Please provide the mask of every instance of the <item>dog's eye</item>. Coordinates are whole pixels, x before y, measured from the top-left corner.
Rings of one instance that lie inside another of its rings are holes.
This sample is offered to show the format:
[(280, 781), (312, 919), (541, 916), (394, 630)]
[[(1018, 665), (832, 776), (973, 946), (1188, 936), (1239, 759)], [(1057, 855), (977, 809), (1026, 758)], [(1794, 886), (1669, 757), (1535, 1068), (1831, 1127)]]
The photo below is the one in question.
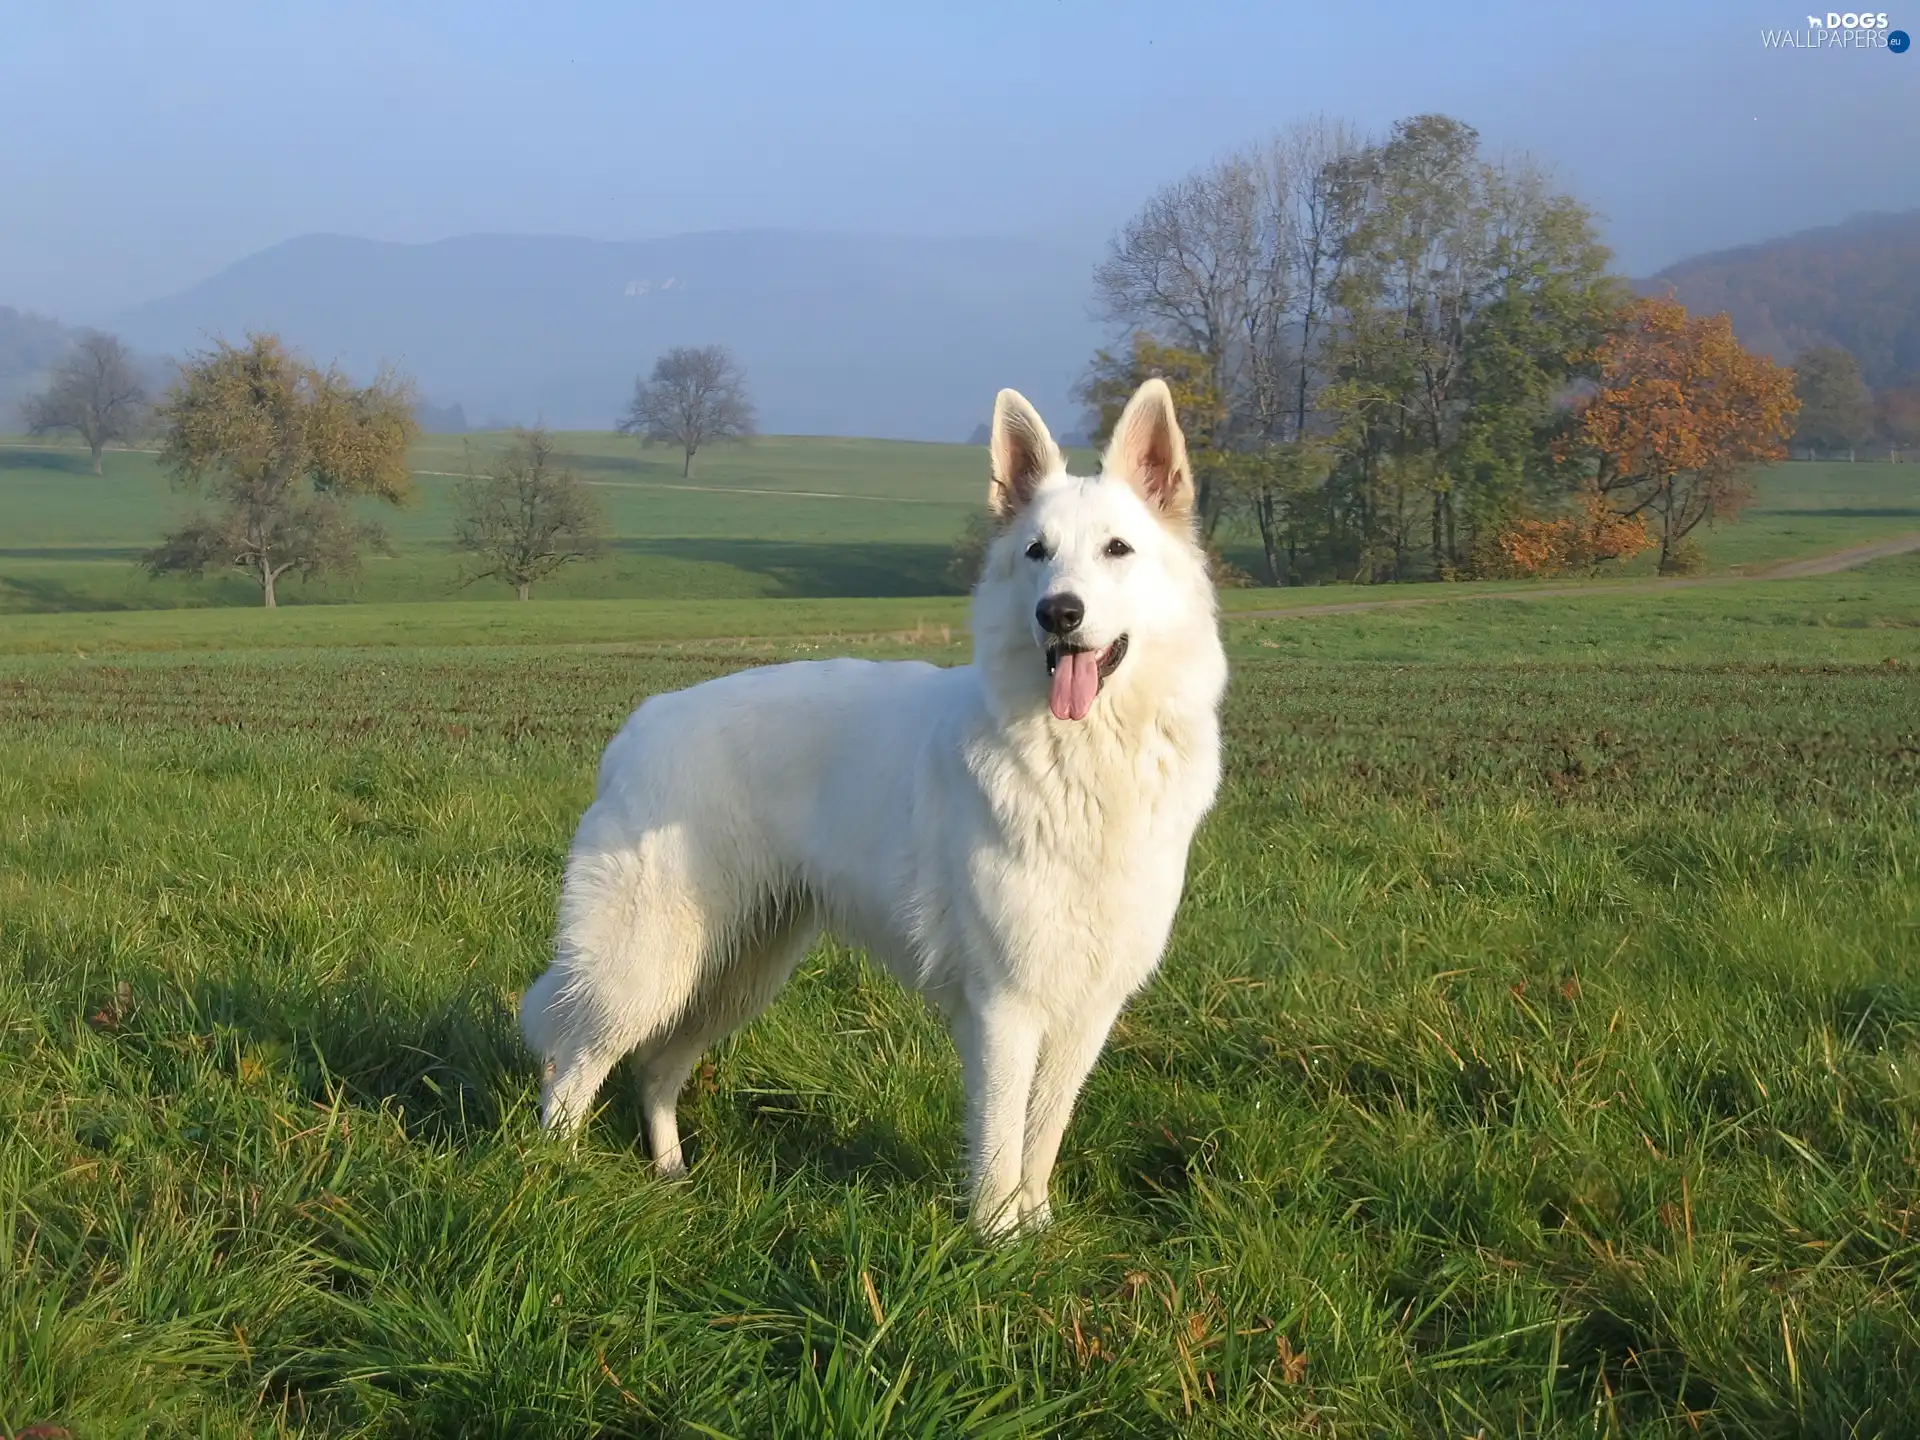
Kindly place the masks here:
[(1133, 547), (1122, 539), (1116, 537), (1110, 540), (1105, 547), (1104, 554), (1111, 558), (1120, 558), (1133, 553)]
[(1035, 538), (1025, 550), (1026, 557), (1034, 561), (1040, 561), (1047, 558), (1046, 547), (1041, 539)]

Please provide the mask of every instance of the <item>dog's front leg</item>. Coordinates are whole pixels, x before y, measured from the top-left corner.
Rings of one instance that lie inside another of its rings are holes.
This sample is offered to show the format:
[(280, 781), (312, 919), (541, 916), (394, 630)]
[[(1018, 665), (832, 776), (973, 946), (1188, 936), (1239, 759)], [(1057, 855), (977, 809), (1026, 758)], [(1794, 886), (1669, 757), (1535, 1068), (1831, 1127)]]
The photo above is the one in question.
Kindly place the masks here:
[(989, 997), (982, 1003), (965, 1000), (954, 1018), (954, 1038), (961, 1058), (967, 1095), (968, 1135), (974, 1225), (989, 1238), (1002, 1238), (1020, 1225), (1019, 1196), (1028, 1108), (1040, 1043), (1041, 1025), (1037, 1012), (1007, 997)]
[(1049, 1181), (1064, 1134), (1085, 1079), (1098, 1060), (1118, 1010), (1056, 1026), (1046, 1034), (1040, 1050), (1026, 1120), (1019, 1205), (1022, 1227), (1033, 1232), (1050, 1224)]

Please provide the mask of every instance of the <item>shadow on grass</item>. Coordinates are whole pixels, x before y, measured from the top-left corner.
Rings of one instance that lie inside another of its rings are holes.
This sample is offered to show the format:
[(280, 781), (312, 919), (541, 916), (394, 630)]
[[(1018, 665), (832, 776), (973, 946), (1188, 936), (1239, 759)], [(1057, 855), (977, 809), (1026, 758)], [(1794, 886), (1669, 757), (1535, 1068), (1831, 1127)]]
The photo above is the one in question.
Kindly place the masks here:
[(891, 542), (808, 542), (715, 538), (680, 538), (617, 542), (615, 552), (638, 557), (658, 557), (725, 566), (774, 581), (775, 587), (768, 598), (922, 597), (962, 594), (965, 590), (947, 575), (951, 549), (945, 545)]
[(783, 1174), (806, 1170), (835, 1185), (862, 1178), (884, 1183), (919, 1182), (939, 1174), (923, 1152), (904, 1137), (891, 1118), (868, 1117), (850, 1132), (824, 1112), (815, 1098), (804, 1094), (758, 1090), (716, 1095), (696, 1108), (688, 1107), (697, 1123), (703, 1110), (719, 1123), (741, 1127), (752, 1150), (772, 1156)]
[(135, 608), (125, 600), (88, 593), (58, 579), (0, 575), (0, 613), (55, 613), (75, 611), (122, 611)]
[[(966, 590), (948, 577), (949, 548), (939, 544), (852, 541), (828, 542), (678, 538), (615, 541), (609, 557), (629, 574), (600, 577), (589, 571), (570, 572), (556, 599), (682, 598), (686, 593), (665, 576), (648, 585), (644, 567), (652, 560), (689, 562), (756, 578), (750, 592), (722, 576), (718, 590), (703, 586), (696, 598), (910, 598), (960, 595)], [(128, 581), (125, 590), (103, 592), (50, 576), (0, 574), (0, 613), (44, 613), (209, 607), (259, 608), (260, 589), (243, 576), (220, 574), (149, 592), (138, 584), (131, 551), (0, 550), (0, 560), (128, 560)], [(355, 580), (333, 585), (320, 582), (287, 584), (279, 597), (284, 607), (396, 601), (499, 599), (511, 591), (464, 586), (444, 576), (416, 570), (411, 576), (383, 576), (377, 595), (364, 595)]]
[(0, 447), (0, 471), (15, 470), (56, 471), (90, 476), (94, 473), (90, 457), (86, 453), (58, 449), (18, 448)]
[(189, 1000), (202, 1027), (231, 1029), (250, 1044), (284, 1050), (307, 1098), (325, 1104), (335, 1091), (353, 1105), (397, 1111), (412, 1138), (465, 1145), (494, 1134), (516, 1095), (526, 1094), (535, 1083), (536, 1065), (519, 1038), (516, 1015), (496, 992), (476, 986), (421, 1004), (409, 1003), (370, 978), (316, 991), (276, 991), (243, 978), (194, 990)]

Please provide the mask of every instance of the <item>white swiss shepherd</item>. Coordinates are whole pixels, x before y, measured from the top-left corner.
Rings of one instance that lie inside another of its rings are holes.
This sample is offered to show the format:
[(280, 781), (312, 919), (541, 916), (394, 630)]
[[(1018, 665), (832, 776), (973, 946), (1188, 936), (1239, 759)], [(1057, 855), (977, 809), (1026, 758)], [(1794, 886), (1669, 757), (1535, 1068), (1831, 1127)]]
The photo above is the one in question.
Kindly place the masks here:
[(1041, 419), (1017, 392), (999, 393), (991, 437), (991, 508), (999, 524), (973, 602), (974, 660), (964, 668), (838, 660), (757, 668), (645, 701), (609, 745), (566, 867), (555, 960), (521, 1002), (523, 1034), (544, 1062), (543, 1124), (574, 1131), (614, 1064), (631, 1053), (639, 1079), (652, 1157), (663, 1174), (681, 1171), (677, 1097), (703, 1051), (766, 1007), (824, 926), (860, 947), (944, 1012), (964, 1065), (974, 1221), (990, 1235), (1047, 1223), (1049, 1176), (1076, 1097), (1125, 1001), (1158, 967), (1181, 894), (1190, 840), (1216, 795), (1220, 766), (1218, 711), (1228, 676), (1204, 554), (1193, 537), (1191, 472), (1169, 389), (1152, 379), (1130, 399), (1096, 478), (1072, 477)]

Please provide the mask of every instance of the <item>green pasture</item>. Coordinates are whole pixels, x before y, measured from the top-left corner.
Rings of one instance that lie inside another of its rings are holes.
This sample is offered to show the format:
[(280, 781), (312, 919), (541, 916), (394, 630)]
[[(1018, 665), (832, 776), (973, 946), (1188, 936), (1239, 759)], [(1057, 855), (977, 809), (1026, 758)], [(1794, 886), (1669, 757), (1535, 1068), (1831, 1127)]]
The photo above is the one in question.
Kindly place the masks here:
[(15, 615), (0, 624), (0, 1113), (0, 1434), (49, 1423), (76, 1435), (1272, 1436), (1909, 1435), (1920, 1419), (1920, 561), (1909, 555), (1826, 577), (1230, 620), (1227, 784), (1199, 839), (1167, 966), (1123, 1017), (1064, 1146), (1054, 1231), (1004, 1250), (981, 1250), (962, 1222), (958, 1070), (934, 1017), (853, 955), (823, 942), (773, 1011), (709, 1057), (683, 1109), (693, 1171), (677, 1186), (645, 1173), (632, 1097), (616, 1082), (577, 1150), (543, 1140), (511, 1005), (546, 959), (561, 861), (604, 740), (640, 697), (754, 662), (841, 651), (960, 658), (958, 599), (589, 601)]
[[(983, 447), (779, 436), (703, 452), (692, 480), (682, 480), (678, 453), (609, 434), (564, 435), (573, 463), (604, 501), (612, 545), (601, 563), (571, 568), (536, 590), (534, 598), (627, 600), (935, 596), (958, 593), (947, 566), (952, 544), (985, 495)], [(140, 575), (134, 562), (192, 503), (171, 487), (151, 453), (109, 451), (103, 476), (92, 476), (84, 453), (14, 441), (0, 443), (0, 613), (256, 605), (258, 588), (241, 574), (155, 581)], [(1796, 462), (1761, 476), (1761, 502), (1738, 523), (1701, 534), (1712, 565), (1721, 572), (1754, 571), (1784, 560), (1920, 529), (1920, 466)], [(500, 436), (425, 437), (415, 451), (415, 503), (376, 514), (393, 534), (396, 555), (369, 557), (359, 577), (318, 583), (282, 582), (282, 604), (490, 599), (487, 589), (463, 590), (449, 545), (452, 493), (469, 463), (483, 465)], [(1249, 537), (1229, 534), (1226, 547), (1248, 569), (1258, 568)]]

